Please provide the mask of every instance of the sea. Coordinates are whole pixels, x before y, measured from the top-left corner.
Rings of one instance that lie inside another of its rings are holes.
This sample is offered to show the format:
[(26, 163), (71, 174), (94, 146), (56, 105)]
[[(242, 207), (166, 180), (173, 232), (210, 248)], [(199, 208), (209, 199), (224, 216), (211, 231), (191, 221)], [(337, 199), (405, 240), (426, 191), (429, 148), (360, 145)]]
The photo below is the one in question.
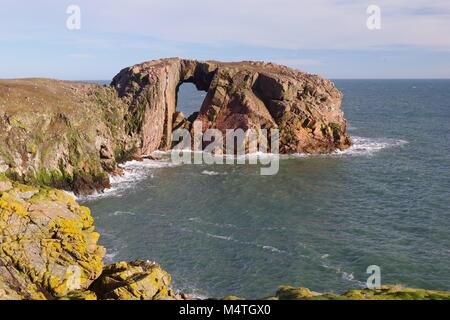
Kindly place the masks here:
[[(318, 292), (340, 293), (366, 286), (372, 265), (379, 267), (381, 283), (450, 291), (450, 80), (334, 80), (335, 85), (344, 93), (343, 109), (354, 145), (348, 150), (327, 155), (296, 154), (280, 159), (278, 175), (262, 176), (258, 165), (181, 165), (173, 163), (167, 153), (160, 153), (161, 160), (132, 161), (124, 164), (125, 176), (112, 178), (112, 187), (104, 193), (78, 199), (90, 208), (101, 236), (100, 243), (107, 248), (105, 263), (136, 259), (156, 261), (171, 274), (173, 288), (202, 297), (221, 297), (233, 295), (249, 298), (262, 298), (274, 294), (280, 285), (304, 286)], [(199, 109), (206, 94), (185, 83), (179, 90), (177, 109), (187, 116)]]

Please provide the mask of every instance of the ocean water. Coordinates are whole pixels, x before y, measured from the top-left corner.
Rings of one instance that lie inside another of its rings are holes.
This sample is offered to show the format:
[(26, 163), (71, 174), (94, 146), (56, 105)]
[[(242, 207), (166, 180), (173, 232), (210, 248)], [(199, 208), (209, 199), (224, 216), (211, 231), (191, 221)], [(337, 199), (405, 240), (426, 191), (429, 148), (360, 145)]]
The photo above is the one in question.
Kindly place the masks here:
[[(335, 80), (336, 85), (345, 95), (343, 107), (355, 145), (349, 150), (326, 156), (311, 156), (297, 155), (281, 160), (279, 173), (274, 176), (261, 176), (257, 165), (173, 165), (169, 160), (126, 163), (126, 176), (113, 180), (113, 188), (104, 194), (84, 199), (83, 203), (91, 208), (98, 228), (102, 235), (100, 242), (107, 248), (106, 262), (139, 259), (155, 260), (171, 273), (174, 287), (189, 293), (211, 297), (222, 297), (230, 294), (253, 298), (274, 294), (278, 286), (285, 284), (308, 287), (318, 292), (340, 292), (364, 286), (368, 276), (365, 269), (372, 264), (381, 267), (381, 282), (433, 289), (450, 290), (450, 80)], [(185, 84), (179, 94), (179, 107), (186, 115), (198, 109), (204, 94)]]

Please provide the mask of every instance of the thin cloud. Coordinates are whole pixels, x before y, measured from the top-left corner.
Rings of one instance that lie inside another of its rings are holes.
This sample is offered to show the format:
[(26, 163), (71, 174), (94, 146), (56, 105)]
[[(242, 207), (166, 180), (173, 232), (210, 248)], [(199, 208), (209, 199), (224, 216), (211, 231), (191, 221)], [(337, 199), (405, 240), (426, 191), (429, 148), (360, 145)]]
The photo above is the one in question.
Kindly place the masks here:
[[(450, 49), (450, 20), (448, 16), (450, 9), (450, 0), (436, 0), (432, 2), (425, 0), (378, 0), (374, 2), (381, 8), (382, 18), (382, 29), (377, 31), (369, 31), (366, 27), (367, 14), (366, 9), (371, 2), (340, 0), (321, 0), (309, 1), (287, 0), (229, 0), (225, 3), (205, 0), (129, 0), (126, 4), (104, 0), (91, 1), (85, 0), (76, 0), (82, 11), (82, 28), (79, 35), (115, 33), (137, 37), (151, 37), (167, 41), (216, 45), (246, 45), (270, 47), (281, 49), (321, 49), (325, 50), (344, 49), (369, 49), (375, 46), (386, 46), (392, 43), (404, 45), (419, 46), (430, 49)], [(65, 31), (65, 23), (67, 2), (44, 0), (38, 3), (22, 0), (5, 0), (2, 11), (9, 13), (0, 16), (7, 27), (0, 29), (0, 36), (17, 30), (21, 33), (28, 29), (33, 31), (38, 24), (43, 32), (56, 33)]]

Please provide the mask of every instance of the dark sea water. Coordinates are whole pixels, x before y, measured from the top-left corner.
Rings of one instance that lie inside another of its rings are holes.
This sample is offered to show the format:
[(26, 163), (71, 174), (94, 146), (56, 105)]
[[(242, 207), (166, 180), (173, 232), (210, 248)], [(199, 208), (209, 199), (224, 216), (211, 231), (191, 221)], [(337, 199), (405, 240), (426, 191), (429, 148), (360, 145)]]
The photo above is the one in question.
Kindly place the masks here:
[[(128, 173), (114, 183), (114, 188), (102, 195), (83, 200), (91, 208), (102, 237), (101, 242), (108, 250), (107, 262), (121, 260), (148, 259), (157, 261), (172, 275), (174, 287), (199, 295), (220, 297), (231, 294), (255, 298), (273, 294), (278, 286), (285, 284), (308, 287), (319, 292), (340, 292), (365, 285), (368, 275), (365, 270), (371, 265), (381, 266), (381, 283), (402, 284), (414, 287), (450, 290), (450, 80), (336, 80), (336, 84), (345, 94), (343, 107), (355, 145), (349, 151), (325, 156), (296, 156), (281, 160), (279, 173), (274, 176), (260, 176), (258, 166), (244, 165), (173, 165), (168, 161), (150, 161), (127, 164)], [(199, 109), (203, 94), (185, 84), (179, 94), (179, 108), (187, 115)]]

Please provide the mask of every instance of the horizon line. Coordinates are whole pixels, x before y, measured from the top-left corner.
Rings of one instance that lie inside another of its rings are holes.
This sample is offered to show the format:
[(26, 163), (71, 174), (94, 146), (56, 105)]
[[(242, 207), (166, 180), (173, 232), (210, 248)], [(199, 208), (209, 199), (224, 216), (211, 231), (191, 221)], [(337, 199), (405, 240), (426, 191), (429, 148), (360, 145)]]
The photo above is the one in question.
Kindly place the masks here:
[[(450, 77), (426, 77), (408, 78), (404, 77), (386, 78), (379, 77), (369, 78), (358, 78), (348, 77), (350, 78), (342, 77), (326, 77), (319, 75), (317, 75), (325, 79), (332, 80), (450, 80)], [(47, 79), (65, 81), (73, 82), (106, 81), (112, 81), (112, 79), (103, 79), (99, 78), (89, 79), (68, 79), (49, 77), (42, 77), (28, 76), (26, 77), (16, 77), (12, 78), (8, 77), (5, 78), (1, 77), (0, 80), (13, 80), (36, 79)]]

